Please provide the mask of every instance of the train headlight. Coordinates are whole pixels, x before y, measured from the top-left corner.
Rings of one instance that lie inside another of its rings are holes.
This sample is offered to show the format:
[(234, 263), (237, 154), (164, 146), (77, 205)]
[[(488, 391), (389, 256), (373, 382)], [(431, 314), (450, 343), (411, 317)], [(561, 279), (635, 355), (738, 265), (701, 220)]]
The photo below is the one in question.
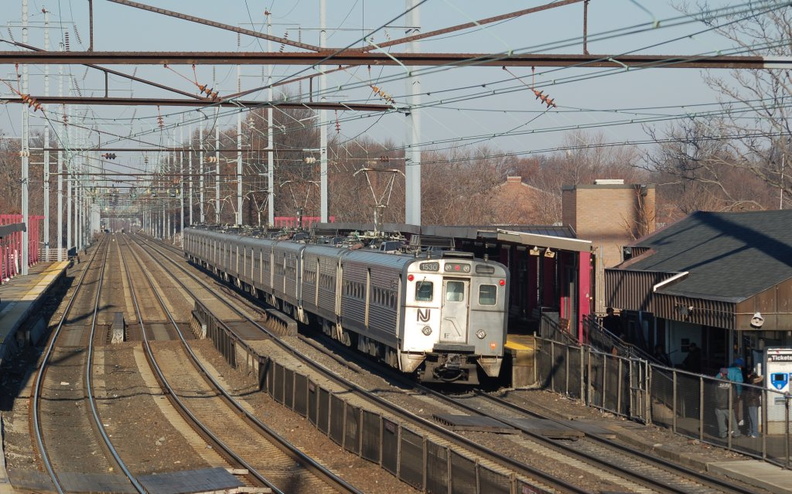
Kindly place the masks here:
[(487, 335), (486, 331), (482, 329), (480, 329), (476, 331), (476, 336), (480, 339), (484, 339)]
[(432, 331), (432, 329), (430, 326), (426, 325), (421, 330), (424, 335), (427, 336), (431, 335)]

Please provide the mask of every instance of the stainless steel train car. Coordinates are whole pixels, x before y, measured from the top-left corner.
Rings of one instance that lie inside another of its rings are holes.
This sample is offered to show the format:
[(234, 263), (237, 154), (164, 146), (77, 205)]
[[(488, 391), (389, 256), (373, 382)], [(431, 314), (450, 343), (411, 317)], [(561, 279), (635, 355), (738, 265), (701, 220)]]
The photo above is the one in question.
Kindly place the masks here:
[(248, 236), (206, 228), (189, 228), (184, 230), (184, 253), (189, 260), (304, 323), (315, 323), (328, 335), (407, 373), (415, 373), (423, 382), (440, 382), (479, 383), (479, 372), (490, 377), (498, 377), (502, 365), (507, 326), (508, 272), (504, 265), (489, 260), (475, 259), (468, 253), (448, 253), (436, 258), (384, 253), (366, 249), (353, 250), (326, 245), (308, 244)]

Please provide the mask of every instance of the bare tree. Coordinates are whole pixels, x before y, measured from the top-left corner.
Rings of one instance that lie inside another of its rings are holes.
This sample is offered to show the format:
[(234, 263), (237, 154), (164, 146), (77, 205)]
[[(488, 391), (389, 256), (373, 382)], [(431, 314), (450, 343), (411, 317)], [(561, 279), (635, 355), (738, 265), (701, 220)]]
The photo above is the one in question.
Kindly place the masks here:
[(646, 154), (644, 167), (654, 173), (654, 178), (661, 193), (658, 198), (658, 222), (666, 223), (698, 210), (717, 211), (734, 211), (750, 209), (765, 209), (770, 206), (769, 186), (751, 171), (745, 156), (735, 155), (735, 146), (730, 142), (720, 138), (728, 124), (721, 119), (709, 118), (698, 118), (686, 121), (681, 124), (666, 130), (663, 136), (658, 136), (652, 129), (646, 130), (659, 145), (655, 154)]
[(342, 143), (331, 142), (329, 166), (330, 200), (331, 215), (342, 221), (373, 223), (377, 210), (378, 219), (386, 223), (400, 223), (404, 221), (405, 194), (404, 181), (404, 154), (392, 141), (378, 143), (368, 138), (365, 137)]
[(424, 224), (451, 225), (464, 225), (491, 224), (500, 222), (488, 191), (505, 181), (510, 169), (510, 159), (496, 156), (489, 147), (481, 147), (474, 150), (463, 152), (456, 151), (449, 154), (430, 152), (424, 153), (422, 175), (422, 215)]
[[(729, 151), (729, 158), (720, 164), (746, 172), (776, 191), (765, 190), (754, 199), (759, 207), (772, 207), (768, 197), (776, 196), (775, 205), (784, 208), (783, 198), (792, 191), (792, 182), (785, 168), (789, 158), (791, 129), (789, 100), (792, 96), (792, 73), (788, 68), (754, 70), (734, 70), (726, 78), (713, 73), (706, 74), (706, 83), (721, 96), (722, 116), (710, 136), (723, 140), (723, 147)], [(740, 55), (775, 56), (787, 57), (792, 49), (792, 13), (786, 4), (747, 3), (748, 11), (740, 10), (728, 17), (708, 17), (709, 7), (708, 2), (697, 2), (695, 8), (686, 3), (681, 9), (697, 16), (721, 35), (727, 38), (740, 48)], [(726, 201), (735, 201), (727, 196)]]

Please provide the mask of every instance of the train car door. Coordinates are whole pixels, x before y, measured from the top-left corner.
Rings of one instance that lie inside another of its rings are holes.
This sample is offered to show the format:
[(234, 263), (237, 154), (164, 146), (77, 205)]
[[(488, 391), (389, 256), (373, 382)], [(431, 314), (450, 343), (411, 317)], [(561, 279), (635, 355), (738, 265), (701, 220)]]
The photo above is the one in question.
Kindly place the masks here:
[(443, 291), (442, 298), (440, 338), (441, 343), (467, 343), (469, 281), (463, 280), (443, 279)]

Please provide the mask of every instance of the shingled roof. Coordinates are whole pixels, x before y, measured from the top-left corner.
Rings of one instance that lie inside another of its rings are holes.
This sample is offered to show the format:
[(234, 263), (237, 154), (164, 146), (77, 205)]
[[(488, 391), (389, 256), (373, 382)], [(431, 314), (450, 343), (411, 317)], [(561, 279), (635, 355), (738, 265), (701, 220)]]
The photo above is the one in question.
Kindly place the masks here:
[(728, 213), (697, 212), (632, 244), (641, 251), (647, 248), (651, 250), (620, 265), (615, 269), (654, 271), (673, 273), (690, 272), (689, 276), (658, 290), (662, 293), (687, 297), (713, 299), (736, 303), (744, 300), (792, 277), (792, 210)]

